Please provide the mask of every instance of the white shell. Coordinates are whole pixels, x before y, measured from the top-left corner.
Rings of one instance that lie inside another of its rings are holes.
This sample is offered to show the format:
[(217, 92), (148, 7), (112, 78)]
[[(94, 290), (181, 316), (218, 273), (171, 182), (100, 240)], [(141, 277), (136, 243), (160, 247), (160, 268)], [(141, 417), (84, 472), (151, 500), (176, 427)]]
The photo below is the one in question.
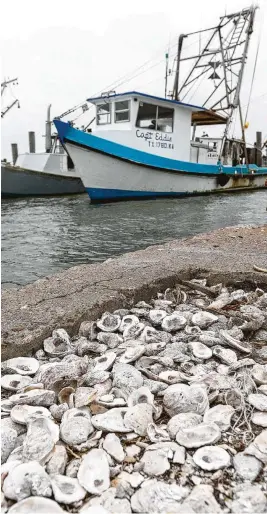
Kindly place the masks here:
[(170, 435), (174, 440), (175, 438), (177, 433), (180, 429), (189, 428), (197, 425), (201, 423), (202, 421), (202, 416), (196, 413), (188, 412), (186, 413), (181, 413), (176, 415), (170, 419), (167, 425), (167, 429)]
[(139, 323), (128, 325), (125, 329), (123, 333), (123, 336), (124, 340), (132, 339), (136, 339), (142, 332), (145, 326), (144, 323), (139, 322)]
[(121, 323), (121, 319), (119, 315), (110, 314), (109, 312), (105, 312), (97, 323), (97, 327), (101, 330), (105, 332), (115, 332), (119, 327)]
[(124, 331), (127, 327), (135, 325), (139, 323), (139, 319), (138, 317), (134, 315), (129, 314), (125, 316), (122, 319), (119, 329), (119, 331), (123, 333)]
[(183, 503), (183, 514), (197, 513), (214, 514), (221, 514), (222, 512), (220, 505), (217, 502), (213, 494), (213, 488), (211, 485), (201, 484), (195, 486), (189, 495)]
[(230, 405), (219, 404), (209, 409), (204, 415), (203, 421), (206, 423), (216, 423), (220, 429), (222, 431), (226, 431), (231, 425), (231, 419), (234, 413), (235, 413), (235, 409)]
[(148, 387), (143, 386), (139, 388), (132, 392), (128, 398), (128, 405), (129, 407), (133, 407), (135, 405), (145, 403), (152, 405), (154, 404), (154, 396), (151, 392)]
[(68, 455), (65, 446), (61, 444), (56, 444), (54, 448), (48, 463), (47, 462), (46, 469), (47, 473), (51, 475), (58, 474), (64, 475), (66, 467), (68, 460)]
[(169, 371), (165, 371), (160, 373), (159, 375), (159, 379), (168, 384), (176, 384), (182, 382), (183, 380), (179, 371), (171, 370)]
[(97, 336), (98, 341), (99, 341), (105, 345), (110, 349), (112, 349), (116, 347), (123, 342), (123, 338), (117, 334), (112, 332), (99, 332)]
[(266, 512), (266, 497), (264, 492), (259, 484), (243, 484), (235, 489), (234, 496), (234, 501), (232, 502), (231, 509), (232, 513), (236, 514), (245, 513), (262, 513)]
[(3, 362), (1, 366), (2, 374), (5, 370), (6, 373), (16, 373), (22, 375), (32, 375), (36, 373), (39, 368), (39, 364), (38, 360), (34, 358), (22, 357), (16, 357)]
[(63, 441), (71, 446), (80, 444), (84, 442), (88, 439), (89, 435), (93, 433), (93, 427), (92, 425), (89, 411), (86, 408), (82, 409), (73, 408), (68, 410), (64, 413), (61, 421), (60, 430), (60, 436)]
[(208, 471), (217, 470), (226, 467), (230, 466), (231, 460), (229, 454), (224, 449), (217, 446), (205, 446), (198, 449), (193, 456), (194, 462), (201, 468)]
[(235, 470), (239, 476), (243, 479), (252, 481), (256, 479), (260, 472), (262, 468), (262, 463), (258, 459), (251, 455), (247, 455), (242, 452), (237, 454), (233, 457), (233, 463)]
[(174, 312), (173, 314), (165, 316), (161, 324), (163, 330), (167, 331), (168, 332), (174, 332), (180, 330), (184, 328), (187, 322), (186, 318), (177, 312)]
[(110, 484), (109, 471), (109, 466), (107, 457), (105, 451), (100, 449), (92, 449), (83, 457), (78, 473), (78, 479), (81, 486), (83, 487), (91, 494), (99, 495), (108, 489)]
[(78, 408), (88, 405), (94, 401), (96, 394), (96, 392), (94, 388), (90, 387), (78, 387), (75, 392), (75, 407)]
[(252, 377), (256, 384), (259, 385), (267, 385), (267, 365), (261, 365), (257, 364), (253, 367), (252, 372)]
[(176, 440), (179, 444), (188, 448), (196, 448), (207, 445), (212, 444), (218, 441), (221, 437), (221, 433), (219, 427), (215, 424), (209, 423), (211, 424), (202, 423), (197, 426), (185, 429), (180, 429), (176, 435)]
[(254, 456), (260, 460), (265, 464), (267, 463), (267, 430), (263, 430), (254, 440), (245, 450), (245, 454), (253, 455)]
[(151, 442), (157, 443), (158, 442), (166, 441), (170, 441), (170, 437), (168, 432), (164, 429), (160, 427), (159, 427), (153, 423), (150, 423), (147, 428), (147, 435)]
[(176, 384), (170, 386), (164, 391), (163, 402), (164, 407), (167, 413), (171, 416), (173, 416), (182, 412), (195, 412), (199, 414), (203, 414), (209, 406), (208, 398), (206, 390), (198, 386), (188, 386), (184, 384)]
[(114, 408), (104, 413), (93, 416), (91, 420), (93, 425), (96, 429), (101, 430), (108, 432), (117, 432), (126, 433), (131, 431), (131, 429), (126, 427), (124, 423), (124, 417), (127, 410), (126, 408)]
[(105, 438), (103, 445), (103, 449), (116, 460), (116, 461), (120, 463), (124, 460), (125, 456), (125, 454), (119, 438), (114, 434), (113, 433), (109, 433)]
[(236, 362), (237, 360), (237, 356), (235, 352), (233, 350), (225, 348), (219, 345), (217, 345), (212, 348), (212, 352), (214, 356), (218, 358), (223, 364), (230, 365)]
[(36, 416), (52, 418), (50, 411), (47, 408), (43, 407), (39, 407), (31, 406), (24, 404), (26, 405), (15, 405), (12, 409), (10, 415), (12, 420), (16, 423), (23, 424), (21, 425), (26, 425), (30, 417)]
[(52, 500), (47, 498), (43, 498), (39, 496), (31, 496), (15, 504), (9, 509), (9, 513), (12, 514), (60, 514), (64, 512), (61, 508), (56, 502)]
[(258, 388), (258, 389), (260, 393), (267, 395), (267, 385), (263, 385)]
[(168, 458), (168, 450), (156, 450), (152, 451), (145, 451), (145, 452), (141, 460), (144, 466), (143, 469), (144, 473), (150, 476), (159, 476), (163, 474), (170, 469), (170, 464)]
[(254, 407), (258, 410), (261, 411), (267, 412), (267, 396), (259, 393), (260, 394), (252, 394), (248, 395), (248, 402)]
[(222, 340), (222, 343), (226, 345), (239, 350), (245, 353), (249, 353), (251, 352), (251, 348), (249, 344), (244, 341), (242, 341), (242, 342), (237, 339), (233, 338), (227, 331), (228, 330), (220, 330), (220, 336)]
[(127, 428), (141, 436), (145, 436), (147, 432), (147, 428), (149, 424), (153, 422), (152, 414), (153, 410), (152, 406), (146, 403), (140, 403), (132, 407), (128, 408), (124, 417), (124, 424)]
[(3, 375), (1, 378), (1, 387), (4, 389), (11, 391), (17, 391), (27, 386), (28, 385), (32, 382), (32, 378), (18, 374), (13, 374), (9, 375)]
[(192, 321), (193, 325), (196, 325), (202, 329), (209, 327), (212, 324), (218, 320), (218, 317), (206, 311), (200, 311), (192, 315)]
[(24, 462), (29, 461), (36, 461), (42, 464), (48, 461), (54, 448), (55, 444), (59, 438), (59, 427), (53, 421), (48, 418), (39, 417), (29, 423), (28, 428), (27, 435), (23, 443), (23, 458)]
[(45, 339), (43, 344), (44, 350), (49, 356), (54, 357), (62, 357), (72, 352), (71, 343), (69, 337), (67, 333), (64, 329), (54, 330), (52, 337)]
[(167, 315), (167, 313), (165, 310), (155, 309), (151, 309), (149, 313), (149, 318), (151, 322), (155, 325), (161, 325), (161, 324), (163, 320)]
[(52, 494), (50, 478), (39, 463), (31, 461), (33, 462), (29, 462), (20, 464), (10, 471), (3, 484), (3, 492), (8, 499), (19, 501), (24, 499), (31, 495), (50, 497)]
[(35, 406), (43, 406), (48, 407), (55, 403), (55, 392), (50, 390), (40, 389), (36, 389), (23, 393), (13, 395), (8, 399), (14, 405), (19, 404), (21, 405), (25, 404)]
[(145, 484), (135, 492), (131, 498), (131, 503), (132, 511), (138, 513), (145, 513), (150, 514), (159, 512), (159, 508), (162, 513), (166, 512), (173, 513), (178, 512), (181, 505), (181, 501), (188, 495), (189, 489), (175, 484), (169, 484), (158, 481), (154, 481), (151, 483)]
[(121, 363), (116, 363), (113, 367), (112, 373), (113, 375), (113, 387), (116, 387), (124, 392), (127, 396), (133, 391), (139, 388), (143, 385), (143, 377), (141, 373), (137, 369), (130, 365)]
[(105, 354), (98, 357), (94, 359), (94, 370), (97, 371), (107, 371), (112, 368), (113, 364), (115, 361), (116, 357), (116, 353), (112, 352), (109, 352)]
[(77, 479), (58, 474), (53, 476), (51, 479), (51, 483), (54, 497), (57, 502), (67, 504), (71, 504), (83, 500), (86, 495), (86, 491), (79, 483)]
[(267, 412), (254, 412), (251, 417), (251, 420), (255, 425), (267, 428)]
[(205, 360), (211, 358), (212, 356), (212, 350), (204, 344), (200, 342), (192, 342), (188, 344), (189, 348), (191, 348), (193, 354), (196, 358)]
[(141, 357), (144, 354), (145, 350), (145, 346), (143, 345), (136, 345), (135, 347), (131, 347), (126, 350), (124, 354), (120, 357), (119, 361), (123, 363), (130, 363), (135, 361)]
[(2, 463), (6, 462), (7, 459), (15, 447), (17, 436), (17, 430), (6, 427), (1, 424), (1, 461)]

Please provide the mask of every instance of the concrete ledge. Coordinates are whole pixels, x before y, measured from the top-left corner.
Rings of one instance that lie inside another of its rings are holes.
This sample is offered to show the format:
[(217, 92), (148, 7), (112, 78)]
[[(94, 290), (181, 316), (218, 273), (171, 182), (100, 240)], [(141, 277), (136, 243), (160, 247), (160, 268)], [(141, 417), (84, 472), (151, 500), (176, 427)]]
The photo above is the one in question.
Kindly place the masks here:
[(85, 265), (77, 266), (37, 281), (22, 288), (3, 291), (2, 296), (2, 359), (28, 354), (40, 348), (44, 340), (55, 328), (64, 327), (72, 336), (76, 333), (82, 321), (96, 319), (102, 312), (132, 305), (139, 300), (147, 300), (158, 291), (174, 285), (178, 276), (187, 279), (202, 275), (208, 277), (211, 284), (220, 281), (226, 284), (248, 284), (254, 286), (267, 287), (267, 274), (253, 271), (253, 265), (267, 269), (267, 225), (259, 227), (231, 227), (161, 245), (153, 246), (141, 251), (125, 254), (115, 259), (110, 259), (101, 264)]

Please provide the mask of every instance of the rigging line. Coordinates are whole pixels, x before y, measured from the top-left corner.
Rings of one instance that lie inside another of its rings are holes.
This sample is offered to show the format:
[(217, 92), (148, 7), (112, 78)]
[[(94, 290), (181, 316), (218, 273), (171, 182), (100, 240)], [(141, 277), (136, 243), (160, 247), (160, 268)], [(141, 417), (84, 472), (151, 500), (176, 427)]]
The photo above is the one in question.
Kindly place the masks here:
[[(250, 105), (251, 97), (254, 81), (256, 70), (258, 58), (260, 44), (261, 38), (261, 28), (260, 30), (258, 42), (256, 53), (255, 61), (254, 66), (252, 77), (251, 85), (250, 89), (249, 96), (246, 113), (245, 118), (245, 122), (243, 123), (246, 123), (249, 109)], [(262, 24), (261, 27), (262, 29)]]

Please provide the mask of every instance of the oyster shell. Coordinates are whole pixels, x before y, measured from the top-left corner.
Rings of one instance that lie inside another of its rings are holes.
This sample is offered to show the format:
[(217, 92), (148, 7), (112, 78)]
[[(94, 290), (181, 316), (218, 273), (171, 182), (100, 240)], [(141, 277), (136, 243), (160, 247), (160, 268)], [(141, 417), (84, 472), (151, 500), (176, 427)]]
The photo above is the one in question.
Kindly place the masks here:
[(203, 414), (209, 406), (208, 396), (207, 395), (206, 390), (196, 385), (190, 386), (183, 384), (176, 384), (170, 386), (164, 391), (163, 402), (164, 408), (169, 415), (173, 416), (182, 412), (195, 412), (199, 414)]
[(88, 409), (84, 408), (79, 409), (73, 408), (66, 411), (63, 415), (60, 426), (60, 435), (62, 440), (66, 443), (72, 446), (80, 444), (84, 442), (88, 439), (89, 435), (93, 433), (93, 427), (91, 421), (90, 413)]
[(86, 490), (81, 486), (76, 478), (69, 477), (57, 474), (51, 478), (51, 483), (54, 497), (57, 502), (66, 504), (67, 505), (83, 500), (86, 495)]
[(250, 455), (252, 455), (261, 461), (265, 464), (267, 463), (267, 430), (263, 430), (245, 450), (244, 453)]
[(233, 338), (227, 331), (228, 330), (220, 330), (220, 336), (222, 344), (229, 346), (245, 353), (251, 353), (251, 349), (250, 345), (246, 342), (244, 341), (242, 342), (237, 339)]
[(146, 435), (147, 431), (148, 425), (153, 422), (152, 414), (153, 410), (152, 406), (146, 403), (138, 403), (138, 404), (128, 408), (126, 411), (124, 418), (124, 423), (125, 427), (132, 431), (136, 432), (137, 434), (142, 436)]
[(161, 324), (163, 320), (167, 315), (167, 313), (165, 310), (159, 309), (151, 309), (149, 313), (149, 319), (153, 325), (154, 324), (156, 326), (162, 325)]
[(108, 312), (105, 312), (97, 323), (97, 327), (102, 331), (107, 332), (114, 332), (118, 330), (121, 323), (121, 319), (120, 316), (112, 314)]
[(123, 333), (125, 329), (131, 326), (135, 325), (139, 323), (139, 319), (136, 315), (128, 314), (122, 318), (121, 323), (119, 329), (120, 332)]
[(52, 500), (47, 498), (43, 498), (39, 496), (32, 496), (20, 501), (12, 506), (9, 510), (9, 513), (14, 514), (56, 514), (63, 514), (64, 511), (61, 508), (56, 502)]
[(99, 495), (105, 491), (109, 488), (110, 482), (109, 473), (110, 475), (108, 460), (105, 451), (100, 449), (91, 449), (83, 458), (80, 466), (78, 472), (78, 480), (81, 486), (83, 487), (91, 494)]
[(91, 420), (94, 427), (98, 430), (102, 430), (106, 432), (119, 432), (124, 433), (129, 432), (132, 430), (126, 427), (124, 423), (124, 418), (127, 411), (127, 408), (114, 408), (104, 413), (93, 416)]
[(59, 438), (59, 428), (53, 421), (48, 418), (39, 417), (31, 421), (28, 426), (27, 436), (23, 443), (23, 458), (24, 462), (29, 461), (34, 461), (38, 462), (42, 464), (46, 463), (49, 459), (54, 448), (55, 444)]
[(242, 452), (234, 455), (233, 460), (233, 464), (236, 472), (242, 479), (251, 481), (255, 480), (261, 471), (262, 467), (262, 463), (258, 459), (251, 455), (247, 455)]
[(257, 393), (259, 394), (250, 394), (248, 397), (248, 402), (254, 407), (258, 410), (261, 411), (267, 412), (267, 396), (263, 394)]
[(212, 350), (213, 356), (217, 357), (223, 364), (230, 365), (236, 362), (237, 362), (237, 357), (236, 353), (232, 350), (221, 347), (223, 346), (215, 345), (217, 346), (213, 346)]
[(109, 352), (104, 355), (101, 356), (94, 359), (94, 370), (97, 371), (107, 371), (111, 369), (116, 358), (116, 353), (112, 352)]
[(212, 356), (212, 350), (204, 344), (200, 342), (192, 342), (188, 345), (192, 352), (193, 354), (196, 358), (205, 360), (211, 358)]
[(46, 417), (50, 418), (52, 417), (50, 412), (47, 408), (43, 407), (31, 406), (26, 404), (22, 405), (18, 404), (20, 405), (15, 405), (12, 409), (10, 414), (11, 418), (15, 423), (18, 423), (24, 425), (28, 424), (29, 418), (41, 416), (39, 417)]
[(221, 438), (221, 433), (219, 428), (216, 424), (212, 423), (202, 423), (196, 426), (184, 429), (180, 429), (176, 435), (176, 441), (181, 445), (187, 448), (197, 448), (215, 443)]
[(154, 402), (154, 396), (151, 392), (148, 387), (143, 386), (132, 392), (128, 398), (128, 405), (129, 407), (133, 407), (135, 405), (145, 403), (149, 404), (153, 406)]
[(65, 446), (61, 444), (56, 444), (53, 450), (50, 458), (46, 466), (46, 470), (49, 475), (53, 475), (58, 474), (63, 475), (65, 472), (66, 467), (68, 460), (68, 455)]
[(7, 499), (18, 501), (22, 500), (32, 495), (35, 496), (39, 496), (50, 497), (52, 494), (51, 483), (49, 475), (44, 470), (40, 464), (32, 461), (32, 462), (23, 463), (18, 465), (11, 470), (5, 480), (3, 486), (3, 491)]
[(235, 409), (230, 405), (227, 405), (219, 404), (209, 409), (204, 415), (203, 421), (206, 423), (215, 423), (219, 427), (221, 431), (224, 431), (228, 430), (231, 425), (231, 419), (234, 413), (235, 413)]
[(1, 371), (3, 375), (6, 374), (32, 375), (36, 373), (39, 368), (39, 364), (38, 360), (34, 358), (22, 357), (17, 357), (4, 361), (1, 365)]
[(231, 462), (231, 459), (229, 455), (226, 450), (217, 446), (205, 446), (200, 448), (194, 453), (193, 458), (194, 462), (202, 469), (210, 471), (219, 469), (230, 466)]
[(114, 434), (113, 433), (109, 433), (105, 438), (103, 445), (103, 449), (112, 457), (119, 463), (123, 462), (125, 455), (124, 451), (119, 438)]
[(189, 494), (189, 489), (175, 484), (167, 484), (163, 482), (154, 481), (150, 484), (146, 484), (135, 492), (131, 498), (131, 505), (133, 512), (153, 514), (156, 512), (179, 512), (180, 502)]
[(1, 387), (4, 389), (11, 391), (15, 391), (15, 392), (27, 386), (28, 385), (32, 382), (32, 378), (28, 377), (27, 375), (13, 374), (9, 375), (8, 374), (1, 376)]
[(5, 463), (7, 459), (11, 453), (14, 449), (16, 444), (17, 435), (17, 431), (1, 425), (1, 463)]
[(12, 395), (9, 399), (13, 406), (19, 404), (21, 405), (26, 404), (32, 406), (41, 406), (48, 407), (52, 405), (55, 401), (55, 392), (50, 390), (40, 389), (35, 389), (27, 392), (14, 395)]
[(220, 507), (215, 498), (213, 492), (213, 488), (211, 485), (201, 484), (195, 486), (189, 495), (183, 503), (183, 513), (186, 514), (190, 512), (196, 513), (215, 514), (220, 514), (223, 512)]
[(144, 354), (145, 350), (145, 346), (143, 345), (136, 345), (135, 347), (131, 347), (126, 350), (124, 354), (120, 357), (119, 361), (127, 364), (135, 361), (141, 357)]
[(213, 314), (206, 311), (200, 311), (192, 315), (192, 323), (202, 329), (208, 328), (210, 326), (218, 320), (218, 317)]
[(181, 413), (174, 416), (170, 419), (167, 425), (167, 429), (171, 437), (171, 438), (175, 439), (177, 433), (180, 429), (189, 428), (197, 425), (201, 423), (202, 423), (202, 416), (198, 414), (191, 412), (187, 412), (185, 413)]
[(98, 332), (97, 338), (100, 343), (102, 343), (107, 346), (107, 348), (111, 349), (116, 348), (119, 344), (123, 343), (123, 338), (119, 335), (115, 333), (111, 332), (100, 332), (99, 334)]
[(137, 369), (132, 366), (128, 364), (120, 363), (116, 363), (113, 367), (112, 373), (113, 375), (113, 386), (119, 389), (124, 392), (128, 396), (133, 390), (137, 389), (143, 385), (143, 378), (141, 374)]
[(181, 330), (185, 327), (187, 322), (186, 318), (177, 312), (174, 312), (173, 314), (165, 316), (161, 323), (162, 329), (168, 332), (175, 332), (179, 330)]
[(266, 428), (267, 428), (267, 412), (254, 412), (251, 417), (251, 421), (256, 425)]

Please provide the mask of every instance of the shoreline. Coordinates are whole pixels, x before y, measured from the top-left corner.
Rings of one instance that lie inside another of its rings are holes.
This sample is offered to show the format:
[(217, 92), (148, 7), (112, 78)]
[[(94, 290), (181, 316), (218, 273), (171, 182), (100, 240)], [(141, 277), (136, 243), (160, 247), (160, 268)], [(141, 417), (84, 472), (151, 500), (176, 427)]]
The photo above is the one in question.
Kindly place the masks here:
[(76, 334), (82, 321), (96, 319), (105, 311), (127, 307), (140, 300), (147, 300), (157, 292), (175, 285), (177, 278), (190, 279), (203, 276), (207, 278), (210, 285), (219, 281), (225, 284), (253, 284), (259, 287), (267, 283), (267, 274), (253, 270), (253, 265), (267, 269), (267, 225), (258, 226), (228, 227), (159, 245), (151, 246), (145, 249), (125, 254), (113, 259), (109, 259), (99, 264), (86, 264), (73, 267), (56, 274), (44, 278), (21, 288), (2, 291), (2, 360), (21, 355), (26, 355), (41, 348), (44, 339), (51, 335), (52, 331), (60, 326), (68, 331), (70, 335)]

